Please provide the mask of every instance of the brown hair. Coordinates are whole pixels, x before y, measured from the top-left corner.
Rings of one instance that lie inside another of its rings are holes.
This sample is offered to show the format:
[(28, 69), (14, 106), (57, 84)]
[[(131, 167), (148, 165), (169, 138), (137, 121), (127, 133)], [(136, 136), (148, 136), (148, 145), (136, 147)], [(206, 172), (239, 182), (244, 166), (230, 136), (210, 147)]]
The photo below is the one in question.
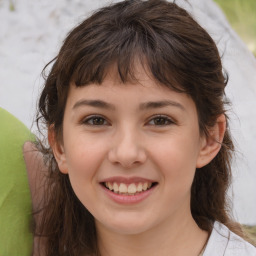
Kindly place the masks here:
[[(68, 34), (58, 55), (53, 61), (53, 65), (45, 83), (39, 102), (38, 125), (43, 120), (47, 128), (52, 126), (58, 139), (62, 139), (62, 127), (64, 111), (70, 83), (74, 82), (77, 87), (93, 83), (101, 84), (110, 67), (115, 67), (119, 78), (122, 83), (129, 81), (136, 81), (135, 69), (138, 62), (145, 67), (156, 81), (172, 90), (188, 94), (195, 102), (198, 114), (200, 131), (208, 136), (208, 129), (214, 125), (218, 116), (224, 113), (225, 97), (224, 89), (228, 80), (223, 74), (221, 60), (216, 45), (209, 35), (186, 11), (175, 4), (162, 0), (127, 0), (101, 9), (77, 26)], [(50, 148), (45, 147), (42, 151), (48, 160), (49, 170), (43, 205), (41, 222), (36, 225), (36, 236), (45, 237), (46, 255), (100, 255), (97, 251), (97, 239), (93, 216), (86, 209), (77, 198), (72, 189), (68, 176), (60, 172)], [(210, 231), (215, 220), (224, 224), (232, 230), (242, 236), (242, 232), (239, 225), (233, 222), (229, 215), (227, 196), (227, 190), (230, 184), (231, 172), (230, 166), (233, 144), (227, 128), (220, 152), (208, 165), (197, 170), (195, 176), (191, 190), (191, 209), (193, 217), (200, 228), (204, 230)]]

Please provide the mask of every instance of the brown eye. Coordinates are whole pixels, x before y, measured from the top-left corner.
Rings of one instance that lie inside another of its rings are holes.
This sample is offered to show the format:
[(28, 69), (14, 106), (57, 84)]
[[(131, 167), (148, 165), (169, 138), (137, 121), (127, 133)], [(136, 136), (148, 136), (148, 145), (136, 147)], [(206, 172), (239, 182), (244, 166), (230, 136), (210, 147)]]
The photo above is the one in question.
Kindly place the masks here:
[(107, 122), (103, 117), (99, 116), (92, 116), (88, 118), (83, 121), (83, 123), (87, 125), (98, 126), (107, 125)]
[(158, 116), (153, 118), (149, 121), (149, 123), (147, 124), (151, 125), (160, 126), (164, 126), (169, 125), (174, 123), (170, 118), (163, 116)]

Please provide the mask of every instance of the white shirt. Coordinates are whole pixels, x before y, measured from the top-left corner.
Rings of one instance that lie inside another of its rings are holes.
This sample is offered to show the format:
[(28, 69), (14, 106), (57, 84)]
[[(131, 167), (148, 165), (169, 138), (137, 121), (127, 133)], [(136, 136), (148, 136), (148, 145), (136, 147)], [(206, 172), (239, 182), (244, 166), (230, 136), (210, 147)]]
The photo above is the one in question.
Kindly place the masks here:
[(244, 240), (240, 237), (232, 232), (224, 225), (216, 221), (214, 225), (213, 229), (203, 254), (203, 256), (256, 256), (256, 248), (252, 245)]

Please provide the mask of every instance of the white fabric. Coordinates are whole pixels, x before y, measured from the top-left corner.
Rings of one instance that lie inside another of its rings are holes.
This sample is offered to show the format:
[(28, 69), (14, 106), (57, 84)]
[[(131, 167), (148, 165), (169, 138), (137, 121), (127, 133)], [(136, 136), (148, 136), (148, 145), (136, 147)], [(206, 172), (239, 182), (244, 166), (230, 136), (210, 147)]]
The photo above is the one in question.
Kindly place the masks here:
[[(70, 29), (99, 7), (118, 0), (36, 0), (0, 1), (0, 78), (1, 82), (0, 89), (0, 106), (12, 113), (30, 128), (36, 109), (35, 104), (43, 82), (39, 77), (42, 69), (46, 63), (55, 57), (66, 34)], [(256, 188), (255, 184), (256, 176), (256, 159), (255, 155), (256, 149), (256, 60), (229, 25), (223, 14), (213, 0), (191, 0), (187, 1), (177, 0), (177, 3), (184, 6), (210, 34), (216, 42), (222, 56), (223, 64), (229, 75), (229, 83), (227, 87), (227, 96), (232, 102), (232, 111), (228, 111), (231, 123), (230, 130), (236, 142), (236, 161), (232, 161), (233, 189), (230, 193), (233, 205), (233, 214), (239, 222), (256, 226)], [(11, 12), (9, 7), (12, 2), (15, 7), (15, 11)], [(36, 125), (33, 125), (33, 131), (39, 136)]]
[(256, 248), (252, 245), (245, 241), (240, 237), (232, 232), (224, 225), (218, 222), (215, 222), (213, 229), (208, 242), (205, 250), (203, 256), (256, 256)]

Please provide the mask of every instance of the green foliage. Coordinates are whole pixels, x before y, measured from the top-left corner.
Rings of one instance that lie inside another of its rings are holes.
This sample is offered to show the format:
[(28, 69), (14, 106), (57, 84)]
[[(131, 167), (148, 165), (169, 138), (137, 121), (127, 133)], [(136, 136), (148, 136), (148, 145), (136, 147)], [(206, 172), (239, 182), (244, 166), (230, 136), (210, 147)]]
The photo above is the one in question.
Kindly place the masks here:
[(256, 1), (254, 0), (215, 0), (215, 1), (223, 10), (227, 17), (227, 18), (234, 29), (237, 32), (247, 45), (250, 50), (256, 55)]
[(9, 7), (10, 11), (15, 11), (15, 7), (13, 1), (11, 0), (9, 2)]
[(248, 233), (251, 239), (253, 244), (256, 246), (256, 226), (244, 226), (245, 231)]

